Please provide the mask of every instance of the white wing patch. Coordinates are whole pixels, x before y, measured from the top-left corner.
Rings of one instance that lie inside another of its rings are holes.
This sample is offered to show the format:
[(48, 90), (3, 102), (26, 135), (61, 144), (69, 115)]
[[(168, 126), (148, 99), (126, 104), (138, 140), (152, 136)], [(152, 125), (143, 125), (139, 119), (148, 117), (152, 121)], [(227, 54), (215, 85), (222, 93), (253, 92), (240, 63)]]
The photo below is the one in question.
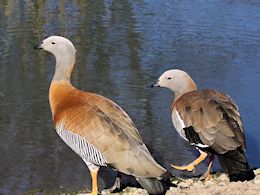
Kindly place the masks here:
[(199, 143), (195, 144), (197, 143), (192, 143), (190, 144), (198, 147), (201, 148), (208, 148), (210, 146), (206, 145)]
[[(181, 137), (185, 140), (189, 142), (190, 141), (186, 138), (185, 131), (183, 129), (186, 127), (183, 121), (180, 117), (177, 111), (173, 111), (172, 114), (172, 118), (173, 124), (176, 130)], [(206, 145), (205, 145), (201, 143), (191, 143), (191, 145), (194, 145), (201, 148), (206, 148), (210, 146)]]
[(64, 125), (65, 124), (61, 123), (56, 130), (56, 131), (63, 141), (76, 153), (82, 158), (87, 165), (90, 163), (91, 164), (102, 166), (106, 166), (106, 162), (107, 162), (104, 157), (99, 150), (92, 145), (87, 142), (87, 140), (82, 137), (81, 136), (69, 131), (64, 128)]
[(172, 121), (175, 128), (178, 133), (184, 140), (188, 141), (188, 140), (185, 135), (185, 133), (183, 129), (184, 127), (185, 129), (185, 125), (183, 121), (180, 117), (178, 113), (178, 112), (173, 110), (172, 113)]

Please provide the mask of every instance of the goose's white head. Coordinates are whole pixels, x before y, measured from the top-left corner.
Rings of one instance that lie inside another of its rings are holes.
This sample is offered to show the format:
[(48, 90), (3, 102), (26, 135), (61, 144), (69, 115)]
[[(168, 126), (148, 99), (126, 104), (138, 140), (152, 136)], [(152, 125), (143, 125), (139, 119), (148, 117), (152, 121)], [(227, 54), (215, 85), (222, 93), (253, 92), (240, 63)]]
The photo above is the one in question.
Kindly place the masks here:
[(183, 94), (197, 89), (197, 87), (195, 83), (189, 75), (184, 71), (176, 69), (170, 69), (172, 70), (165, 71), (159, 78), (151, 87), (162, 87), (170, 89), (171, 91), (175, 93), (175, 96), (178, 96), (183, 95)]
[(57, 58), (62, 58), (67, 55), (71, 55), (75, 56), (76, 52), (76, 50), (74, 46), (71, 41), (61, 36), (50, 36), (42, 41), (42, 42), (39, 46), (33, 47), (36, 49), (42, 49), (51, 53)]
[(51, 36), (43, 40), (39, 46), (33, 47), (36, 49), (41, 49), (47, 51), (51, 53), (55, 56), (56, 60), (56, 66), (55, 73), (53, 79), (53, 80), (57, 81), (66, 80), (70, 81), (70, 77), (76, 58), (76, 50), (74, 46), (71, 41), (63, 37), (59, 36)]

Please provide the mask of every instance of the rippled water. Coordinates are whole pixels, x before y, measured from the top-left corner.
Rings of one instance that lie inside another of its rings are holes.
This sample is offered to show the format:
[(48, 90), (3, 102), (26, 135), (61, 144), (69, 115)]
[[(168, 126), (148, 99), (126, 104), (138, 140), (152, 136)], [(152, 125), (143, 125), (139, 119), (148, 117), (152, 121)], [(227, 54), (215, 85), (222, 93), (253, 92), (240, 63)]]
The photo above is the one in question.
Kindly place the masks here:
[[(127, 1), (123, 0), (97, 1), (26, 1), (2, 0), (0, 4), (0, 137), (0, 192), (7, 194), (22, 194), (32, 190), (43, 189), (44, 194), (62, 188), (69, 191), (90, 188), (89, 173), (83, 162), (60, 140), (53, 128), (48, 101), (48, 89), (54, 70), (54, 57), (46, 53), (33, 51), (32, 47), (47, 36), (56, 34), (68, 37), (77, 47), (77, 62), (73, 74), (72, 83), (79, 88), (98, 93), (113, 99), (127, 111), (135, 122), (145, 142), (157, 161), (168, 168), (170, 163), (184, 164), (195, 158), (197, 154), (193, 148), (179, 138), (172, 126), (170, 116), (170, 103), (173, 95), (167, 90), (150, 89), (149, 85), (164, 71), (171, 68), (182, 68), (190, 73), (200, 88), (217, 88), (229, 94), (238, 103), (245, 126), (247, 146), (247, 156), (251, 166), (260, 166), (260, 135), (259, 131), (260, 107), (259, 101), (260, 93), (260, 46), (260, 3), (253, 1), (165, 1)], [(105, 183), (112, 183), (114, 175), (105, 169), (100, 172), (100, 182), (103, 187)], [(205, 168), (205, 164), (198, 167), (197, 173), (201, 173)]]

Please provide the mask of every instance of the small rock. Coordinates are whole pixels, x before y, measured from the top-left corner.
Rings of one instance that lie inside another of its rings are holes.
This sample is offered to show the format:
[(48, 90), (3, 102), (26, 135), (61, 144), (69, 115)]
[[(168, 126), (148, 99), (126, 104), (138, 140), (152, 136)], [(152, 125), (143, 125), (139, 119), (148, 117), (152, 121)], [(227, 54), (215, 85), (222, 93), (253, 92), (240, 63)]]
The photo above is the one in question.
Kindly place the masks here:
[(128, 187), (124, 189), (122, 194), (125, 195), (149, 195), (147, 191), (143, 189), (139, 188)]
[(172, 191), (173, 190), (174, 191), (178, 189), (175, 187), (170, 187), (170, 189), (168, 190)]
[(110, 193), (110, 192), (106, 190), (102, 190), (101, 195), (109, 195)]
[(193, 184), (193, 180), (191, 179), (186, 179), (188, 180), (183, 181), (178, 184), (178, 187), (183, 188), (187, 188)]
[(207, 180), (207, 182), (206, 180), (204, 184), (207, 186), (212, 185), (215, 183), (213, 180), (212, 180)]
[(176, 185), (180, 182), (178, 180), (175, 180), (171, 181), (171, 183)]
[(227, 183), (228, 182), (224, 182), (222, 181), (217, 184), (220, 186), (225, 186)]
[(255, 184), (259, 184), (260, 182), (260, 175), (259, 175), (255, 177), (254, 182)]
[(186, 182), (182, 182), (178, 184), (178, 187), (181, 188), (188, 188), (189, 186)]
[(177, 188), (173, 187), (169, 187), (171, 188), (167, 191), (165, 195), (173, 195), (177, 194), (178, 191)]
[(222, 174), (215, 180), (222, 181), (229, 181), (229, 179), (227, 175), (226, 174)]
[(256, 175), (255, 180), (260, 180), (260, 175)]
[(204, 184), (200, 181), (196, 182), (194, 182), (193, 185), (195, 187), (202, 187), (203, 185)]
[(188, 188), (189, 186), (190, 185), (186, 182), (182, 182), (178, 184), (178, 187), (181, 188)]
[(260, 175), (260, 169), (256, 169), (255, 171), (254, 169), (254, 172), (256, 176), (259, 175)]

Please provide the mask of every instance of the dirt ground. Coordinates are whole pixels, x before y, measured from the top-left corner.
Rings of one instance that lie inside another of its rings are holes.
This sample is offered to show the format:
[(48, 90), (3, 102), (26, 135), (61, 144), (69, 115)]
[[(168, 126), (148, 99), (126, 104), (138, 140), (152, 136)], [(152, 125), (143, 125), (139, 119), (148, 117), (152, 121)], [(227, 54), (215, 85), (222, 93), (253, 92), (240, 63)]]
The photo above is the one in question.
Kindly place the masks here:
[(230, 182), (228, 177), (224, 174), (217, 174), (213, 175), (211, 179), (207, 181), (201, 182), (203, 181), (197, 181), (193, 179), (188, 179), (180, 182), (176, 181), (177, 187), (178, 188), (171, 188), (171, 189), (167, 191), (166, 195), (174, 195), (178, 194), (183, 195), (234, 195), (260, 195), (260, 169), (258, 169), (254, 171), (256, 175), (256, 177), (254, 180), (242, 182)]
[[(171, 187), (166, 193), (166, 195), (223, 195), (260, 195), (260, 169), (253, 170), (256, 175), (255, 179), (251, 181), (239, 182), (230, 182), (226, 174), (220, 173), (214, 174), (210, 180), (204, 181), (200, 181), (196, 179), (173, 179), (172, 182), (178, 186), (176, 187)], [(147, 191), (143, 189), (133, 188), (127, 188), (122, 191), (124, 192), (116, 193), (112, 193), (115, 195), (148, 195)]]

